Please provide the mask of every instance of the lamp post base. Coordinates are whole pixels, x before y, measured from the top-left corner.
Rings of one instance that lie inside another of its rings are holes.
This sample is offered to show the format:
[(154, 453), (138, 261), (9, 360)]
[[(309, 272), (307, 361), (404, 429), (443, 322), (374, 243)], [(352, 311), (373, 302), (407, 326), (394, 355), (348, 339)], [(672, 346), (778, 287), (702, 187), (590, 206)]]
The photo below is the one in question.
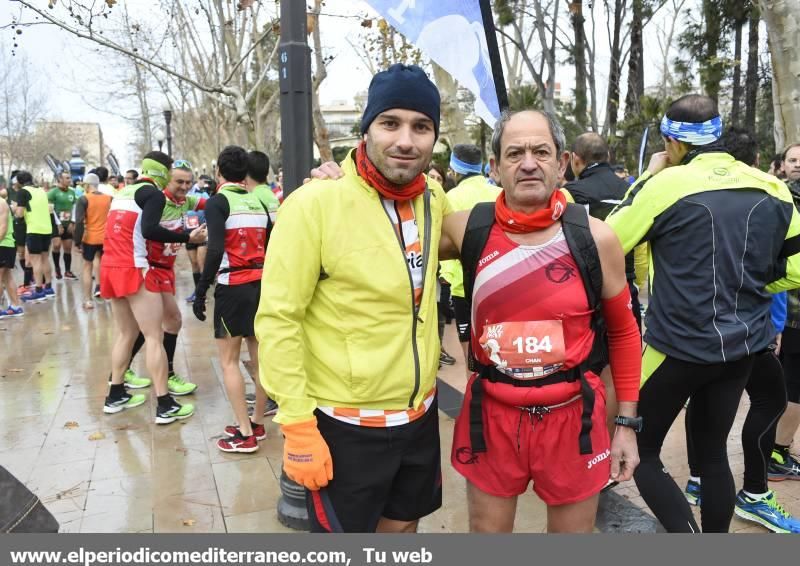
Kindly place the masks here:
[(305, 488), (288, 478), (282, 469), (279, 485), (280, 483), (281, 496), (278, 501), (277, 510), (278, 519), (280, 523), (287, 527), (295, 530), (306, 531), (310, 531), (310, 525), (306, 505), (305, 492)]

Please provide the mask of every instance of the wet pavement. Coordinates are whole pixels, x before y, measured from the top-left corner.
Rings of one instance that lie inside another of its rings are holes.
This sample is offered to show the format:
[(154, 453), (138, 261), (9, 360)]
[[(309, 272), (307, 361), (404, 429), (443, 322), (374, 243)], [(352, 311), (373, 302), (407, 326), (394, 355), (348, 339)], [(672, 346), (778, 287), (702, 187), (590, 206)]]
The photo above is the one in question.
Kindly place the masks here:
[[(175, 357), (175, 371), (200, 385), (196, 393), (180, 399), (195, 403), (197, 413), (186, 421), (164, 426), (154, 425), (155, 399), (152, 389), (141, 390), (149, 397), (146, 405), (109, 416), (101, 412), (107, 387), (113, 331), (110, 304), (98, 303), (92, 312), (81, 309), (80, 281), (56, 282), (56, 299), (27, 306), (25, 317), (0, 322), (0, 463), (28, 485), (57, 517), (64, 532), (291, 532), (276, 519), (283, 442), (277, 426), (268, 421), (267, 438), (255, 454), (225, 454), (214, 446), (225, 426), (233, 422), (223, 387), (211, 325), (196, 320), (184, 300), (191, 292), (192, 279), (184, 253), (178, 261), (178, 297), (184, 320)], [(440, 411), (444, 479), (444, 507), (421, 522), (422, 532), (466, 532), (467, 518), (464, 480), (448, 465), (453, 419)], [(627, 530), (647, 510), (632, 481), (614, 488), (615, 495), (604, 502), (603, 530)], [(515, 530), (519, 532), (544, 532), (547, 510), (533, 493), (520, 496)], [(682, 417), (672, 430), (665, 445), (664, 462), (681, 486), (687, 479)], [(454, 326), (449, 324), (444, 346), (459, 362), (441, 370), (440, 377), (457, 392), (463, 392), (466, 378)], [(729, 453), (738, 488), (743, 470), (740, 432), (748, 404), (744, 397), (729, 443)], [(770, 484), (787, 510), (800, 515), (800, 481)], [(763, 528), (733, 518), (733, 532), (764, 532)], [(146, 376), (141, 353), (132, 367)]]

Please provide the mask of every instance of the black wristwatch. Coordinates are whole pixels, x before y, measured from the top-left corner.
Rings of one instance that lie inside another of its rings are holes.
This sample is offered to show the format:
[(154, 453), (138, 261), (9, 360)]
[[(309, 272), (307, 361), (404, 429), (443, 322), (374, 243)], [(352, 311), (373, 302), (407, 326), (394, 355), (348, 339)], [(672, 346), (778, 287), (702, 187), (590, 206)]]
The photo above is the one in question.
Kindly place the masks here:
[(643, 427), (643, 421), (642, 417), (637, 417), (615, 416), (614, 422), (616, 425), (623, 426), (633, 429), (637, 433), (641, 432)]

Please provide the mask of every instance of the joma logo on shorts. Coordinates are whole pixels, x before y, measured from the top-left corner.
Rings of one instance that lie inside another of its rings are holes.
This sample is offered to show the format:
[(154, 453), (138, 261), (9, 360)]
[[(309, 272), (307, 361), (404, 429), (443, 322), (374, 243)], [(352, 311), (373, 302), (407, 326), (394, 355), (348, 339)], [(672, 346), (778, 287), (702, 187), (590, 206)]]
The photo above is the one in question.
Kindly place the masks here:
[(478, 266), (482, 266), (489, 261), (493, 259), (499, 255), (499, 251), (495, 250), (494, 252), (487, 256), (486, 256), (480, 260)]
[(587, 469), (591, 469), (593, 466), (606, 459), (610, 456), (610, 450), (607, 449), (606, 451), (596, 456), (591, 460), (587, 463)]

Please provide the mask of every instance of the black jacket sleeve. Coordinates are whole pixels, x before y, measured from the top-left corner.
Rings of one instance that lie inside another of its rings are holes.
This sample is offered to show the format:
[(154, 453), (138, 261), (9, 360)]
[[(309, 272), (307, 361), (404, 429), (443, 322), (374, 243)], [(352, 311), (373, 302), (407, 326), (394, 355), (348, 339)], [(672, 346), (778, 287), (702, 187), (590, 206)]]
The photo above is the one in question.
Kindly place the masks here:
[(164, 194), (153, 186), (145, 186), (138, 189), (134, 196), (137, 205), (142, 209), (141, 228), (143, 237), (148, 240), (167, 243), (187, 243), (189, 240), (189, 234), (173, 232), (165, 228), (160, 225), (161, 218), (166, 201)]
[(88, 205), (88, 201), (84, 195), (78, 201), (76, 205), (75, 222), (75, 231), (73, 237), (74, 241), (79, 245), (81, 244), (84, 231), (84, 225), (86, 212)]
[(224, 196), (215, 195), (206, 202), (205, 209), (206, 226), (208, 233), (208, 247), (202, 274), (196, 290), (196, 295), (205, 295), (208, 289), (213, 282), (222, 260), (225, 243), (225, 223), (230, 213), (228, 201)]
[(17, 192), (16, 198), (17, 206), (23, 207), (30, 212), (30, 203), (32, 196), (30, 192), (27, 189), (23, 188)]

